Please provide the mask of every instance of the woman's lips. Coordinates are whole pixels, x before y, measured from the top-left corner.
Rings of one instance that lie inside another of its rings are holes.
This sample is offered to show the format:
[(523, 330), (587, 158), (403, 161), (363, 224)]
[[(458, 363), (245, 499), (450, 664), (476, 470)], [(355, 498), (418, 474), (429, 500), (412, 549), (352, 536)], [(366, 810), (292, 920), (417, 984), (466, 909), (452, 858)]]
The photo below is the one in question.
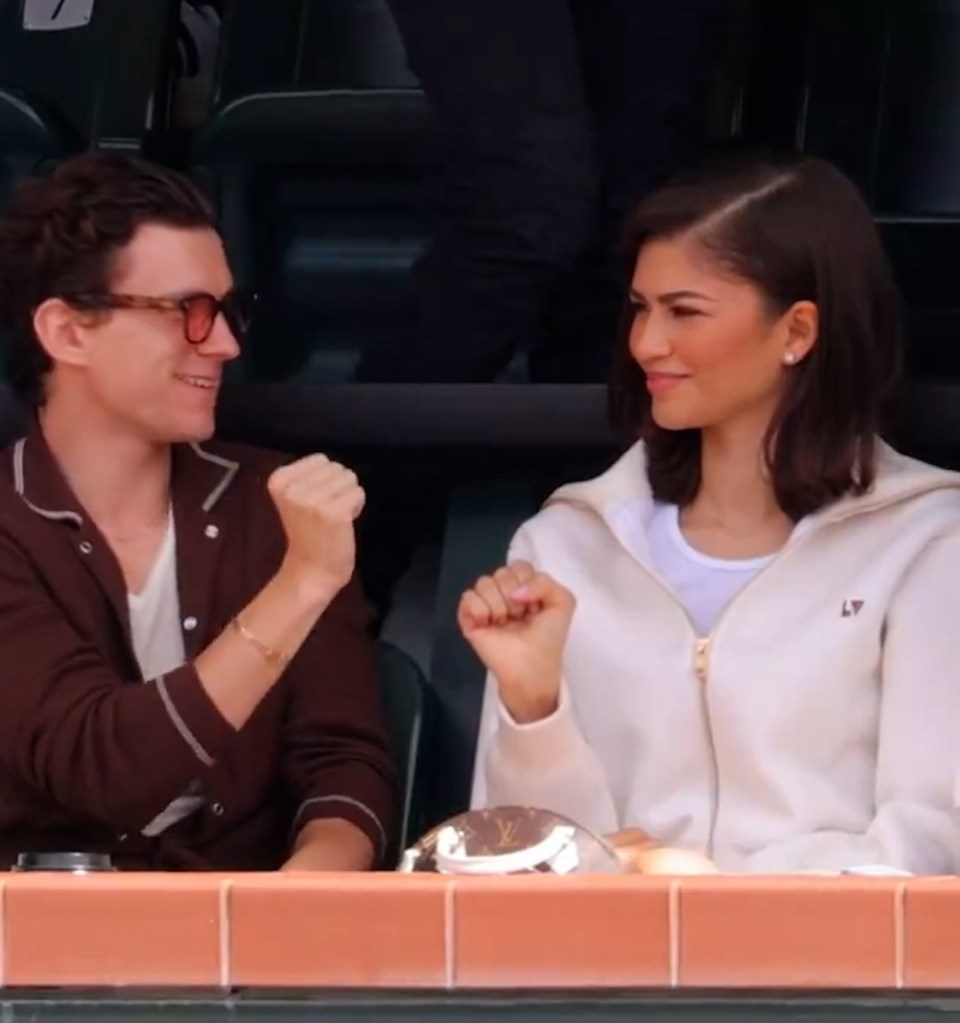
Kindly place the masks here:
[(647, 372), (646, 377), (646, 385), (649, 393), (655, 395), (665, 393), (675, 388), (688, 378), (684, 375)]

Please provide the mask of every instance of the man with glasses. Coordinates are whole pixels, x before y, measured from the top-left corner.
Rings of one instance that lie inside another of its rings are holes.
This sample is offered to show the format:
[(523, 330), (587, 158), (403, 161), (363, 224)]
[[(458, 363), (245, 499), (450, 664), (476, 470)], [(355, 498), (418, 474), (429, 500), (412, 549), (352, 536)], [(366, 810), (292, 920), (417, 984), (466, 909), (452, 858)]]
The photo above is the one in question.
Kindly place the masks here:
[(30, 428), (0, 459), (0, 869), (22, 852), (78, 850), (109, 853), (121, 867), (173, 869), (364, 869), (380, 862), (391, 830), (394, 773), (385, 740), (363, 599), (354, 576), (354, 524), (365, 499), (354, 473), (318, 454), (287, 464), (267, 452), (210, 442), (225, 364), (236, 356), (252, 310), (250, 296), (235, 288), (208, 206), (191, 181), (132, 157), (87, 153), (22, 186), (0, 221), (0, 310), (11, 332), (10, 382), (36, 412)]

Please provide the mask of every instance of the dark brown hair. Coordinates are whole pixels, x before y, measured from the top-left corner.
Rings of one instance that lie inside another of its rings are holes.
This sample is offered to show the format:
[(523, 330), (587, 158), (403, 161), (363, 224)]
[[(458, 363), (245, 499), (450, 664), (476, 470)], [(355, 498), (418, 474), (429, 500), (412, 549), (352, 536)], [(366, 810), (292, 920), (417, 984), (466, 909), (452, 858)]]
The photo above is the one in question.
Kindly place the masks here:
[[(901, 301), (868, 208), (850, 181), (832, 165), (814, 158), (752, 156), (729, 159), (697, 172), (678, 176), (641, 202), (627, 225), (627, 250), (633, 261), (649, 240), (690, 235), (722, 271), (756, 284), (777, 316), (797, 301), (809, 300), (819, 307), (819, 338), (809, 355), (787, 373), (787, 385), (766, 437), (765, 456), (776, 499), (794, 521), (847, 494), (861, 494), (871, 487), (875, 474), (875, 439), (887, 404), (899, 382), (901, 362)], [(647, 445), (648, 475), (655, 498), (683, 506), (696, 497), (701, 478), (699, 429), (668, 431), (653, 422), (644, 376), (627, 348), (633, 310), (626, 302), (614, 359), (609, 409), (614, 423), (632, 439), (642, 438)]]
[(200, 190), (186, 177), (136, 157), (122, 154), (88, 153), (65, 160), (48, 175), (25, 180), (15, 191), (0, 221), (0, 319), (11, 332), (7, 369), (11, 386), (20, 397), (34, 406), (43, 402), (43, 378), (52, 365), (35, 334), (32, 322), (35, 309), (49, 297), (109, 291), (115, 257), (144, 223), (190, 228), (213, 226), (212, 210)]

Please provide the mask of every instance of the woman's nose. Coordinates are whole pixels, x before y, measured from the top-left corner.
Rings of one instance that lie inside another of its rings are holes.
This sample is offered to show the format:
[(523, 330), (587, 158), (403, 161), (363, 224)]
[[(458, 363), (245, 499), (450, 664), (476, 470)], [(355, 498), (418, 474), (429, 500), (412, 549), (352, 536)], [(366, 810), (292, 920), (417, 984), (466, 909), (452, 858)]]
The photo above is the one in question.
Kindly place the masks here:
[(663, 319), (655, 313), (649, 313), (642, 316), (638, 315), (635, 319), (631, 329), (629, 340), (631, 352), (638, 361), (645, 361), (649, 359), (669, 354), (671, 350), (667, 326)]

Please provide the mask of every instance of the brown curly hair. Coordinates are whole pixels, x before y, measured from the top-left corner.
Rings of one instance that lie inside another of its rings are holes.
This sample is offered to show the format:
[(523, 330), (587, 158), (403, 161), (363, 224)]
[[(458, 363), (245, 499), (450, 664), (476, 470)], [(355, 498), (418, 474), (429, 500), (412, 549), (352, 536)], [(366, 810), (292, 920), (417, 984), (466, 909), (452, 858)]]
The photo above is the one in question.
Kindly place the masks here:
[(44, 401), (43, 380), (52, 363), (33, 330), (33, 313), (48, 298), (64, 295), (109, 291), (115, 257), (130, 241), (139, 227), (149, 222), (185, 228), (214, 227), (212, 208), (198, 188), (185, 176), (131, 155), (91, 152), (67, 159), (46, 176), (27, 179), (16, 189), (0, 221), (0, 322), (11, 331), (7, 365), (9, 383), (20, 398), (35, 407)]

